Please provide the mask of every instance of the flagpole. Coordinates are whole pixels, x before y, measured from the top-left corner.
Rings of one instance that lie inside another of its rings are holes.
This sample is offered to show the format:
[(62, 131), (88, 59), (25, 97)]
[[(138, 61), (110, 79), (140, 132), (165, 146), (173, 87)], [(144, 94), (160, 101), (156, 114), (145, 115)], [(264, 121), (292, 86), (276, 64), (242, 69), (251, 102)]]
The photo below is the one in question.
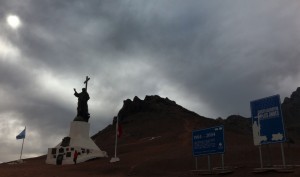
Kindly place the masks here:
[(116, 157), (117, 154), (117, 150), (118, 136), (118, 119), (120, 118), (117, 117), (116, 129), (116, 133), (115, 144), (115, 159), (117, 156)]
[(116, 127), (116, 131), (115, 146), (115, 154), (113, 158), (112, 157), (110, 161), (111, 163), (116, 162), (121, 160), (117, 157), (117, 149), (118, 135), (118, 122), (119, 118), (117, 117)]
[[(20, 156), (20, 160), (21, 162), (23, 148), (25, 138), (24, 136), (22, 143), (21, 151)], [(26, 125), (25, 127), (25, 133), (26, 131)]]
[(23, 138), (22, 146), (20, 156), (20, 160), (21, 162), (23, 148), (25, 138)]

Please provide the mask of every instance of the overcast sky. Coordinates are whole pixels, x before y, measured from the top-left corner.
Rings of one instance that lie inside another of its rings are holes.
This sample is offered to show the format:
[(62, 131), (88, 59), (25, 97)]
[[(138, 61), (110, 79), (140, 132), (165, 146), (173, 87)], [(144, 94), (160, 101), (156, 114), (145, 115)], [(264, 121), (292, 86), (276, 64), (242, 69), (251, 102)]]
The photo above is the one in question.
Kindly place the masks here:
[[(89, 104), (91, 135), (106, 127), (122, 106), (125, 99), (137, 96), (142, 99), (147, 95), (159, 95), (175, 101), (180, 105), (203, 116), (214, 118), (220, 117), (225, 118), (234, 113), (250, 118), (249, 102), (255, 99), (280, 93), (282, 100), (299, 86), (300, 78), (299, 68), (300, 64), (300, 1), (268, 0), (264, 1), (216, 0), (207, 1), (195, 0), (89, 0), (0, 0), (0, 141), (0, 161), (15, 160), (19, 158), (22, 141), (14, 139), (27, 125), (27, 136), (25, 140), (23, 158), (45, 154), (48, 147), (53, 147), (69, 133), (69, 125), (76, 115), (77, 98), (73, 95), (73, 88), (80, 90), (84, 86), (83, 81), (87, 75), (91, 78), (88, 89), (91, 98)], [(8, 22), (9, 15), (14, 15), (19, 19)]]

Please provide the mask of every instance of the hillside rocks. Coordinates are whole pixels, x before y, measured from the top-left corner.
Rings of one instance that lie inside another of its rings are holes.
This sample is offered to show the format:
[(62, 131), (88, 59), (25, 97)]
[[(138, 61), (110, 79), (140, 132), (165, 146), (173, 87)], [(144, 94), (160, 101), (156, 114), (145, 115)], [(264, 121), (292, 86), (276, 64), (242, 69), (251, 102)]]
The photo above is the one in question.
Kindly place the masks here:
[[(144, 100), (143, 100), (136, 96), (132, 99), (127, 99), (123, 101), (123, 105), (118, 114), (119, 119), (122, 124), (124, 124), (125, 132), (131, 136), (138, 136), (138, 137), (163, 134), (170, 131), (176, 132), (189, 129), (189, 131), (219, 125), (224, 125), (225, 129), (232, 132), (252, 137), (252, 123), (251, 118), (243, 117), (239, 115), (231, 115), (224, 119), (223, 118), (213, 119), (204, 117), (186, 109), (168, 98), (163, 98), (157, 95), (153, 95), (149, 96), (145, 96)], [(286, 130), (287, 138), (290, 139), (295, 139), (300, 138), (300, 88), (296, 88), (298, 89), (292, 93), (290, 98), (285, 98), (282, 104), (282, 111)], [(95, 139), (98, 134), (107, 134), (113, 130), (115, 126), (108, 126), (108, 127), (94, 136)], [(117, 121), (115, 116), (113, 124)]]
[(300, 137), (300, 87), (298, 87), (296, 91), (295, 91), (291, 94), (290, 98), (286, 97), (283, 102), (282, 105), (282, 111), (284, 119), (285, 126), (287, 131), (287, 137), (290, 138)]
[(146, 96), (144, 100), (142, 100), (136, 96), (135, 96), (133, 100), (128, 99), (123, 102), (123, 106), (119, 112), (118, 115), (121, 121), (125, 119), (129, 116), (131, 116), (138, 113), (151, 113), (162, 114), (166, 113), (182, 111), (191, 113), (197, 115), (197, 114), (184, 108), (181, 106), (176, 104), (176, 102), (171, 100), (167, 98), (161, 98), (161, 97), (157, 95), (152, 95), (154, 96)]
[(290, 127), (299, 126), (300, 126), (300, 87), (298, 87), (297, 90), (292, 93), (290, 98), (287, 97), (285, 98), (283, 104), (282, 102), (282, 107), (283, 117), (284, 115), (286, 125)]
[(237, 133), (248, 134), (252, 134), (252, 129), (251, 120), (250, 118), (246, 118), (239, 115), (232, 115), (228, 117), (225, 119), (224, 124), (225, 128), (226, 128), (233, 131)]

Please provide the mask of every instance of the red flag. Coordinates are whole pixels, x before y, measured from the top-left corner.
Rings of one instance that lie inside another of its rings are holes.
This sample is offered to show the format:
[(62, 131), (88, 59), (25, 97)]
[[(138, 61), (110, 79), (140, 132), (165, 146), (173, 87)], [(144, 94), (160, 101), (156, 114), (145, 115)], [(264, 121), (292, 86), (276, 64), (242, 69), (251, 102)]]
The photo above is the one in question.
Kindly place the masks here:
[(117, 136), (120, 138), (122, 134), (122, 128), (120, 124), (119, 123), (118, 121), (117, 123)]

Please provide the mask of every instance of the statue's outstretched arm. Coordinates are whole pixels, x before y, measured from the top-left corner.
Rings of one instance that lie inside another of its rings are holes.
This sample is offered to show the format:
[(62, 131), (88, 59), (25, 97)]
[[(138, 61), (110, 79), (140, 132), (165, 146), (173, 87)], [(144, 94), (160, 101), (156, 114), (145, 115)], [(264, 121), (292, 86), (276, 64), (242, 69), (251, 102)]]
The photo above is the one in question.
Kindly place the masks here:
[(74, 92), (74, 94), (77, 98), (79, 95), (77, 92), (75, 88), (74, 89), (75, 94)]

